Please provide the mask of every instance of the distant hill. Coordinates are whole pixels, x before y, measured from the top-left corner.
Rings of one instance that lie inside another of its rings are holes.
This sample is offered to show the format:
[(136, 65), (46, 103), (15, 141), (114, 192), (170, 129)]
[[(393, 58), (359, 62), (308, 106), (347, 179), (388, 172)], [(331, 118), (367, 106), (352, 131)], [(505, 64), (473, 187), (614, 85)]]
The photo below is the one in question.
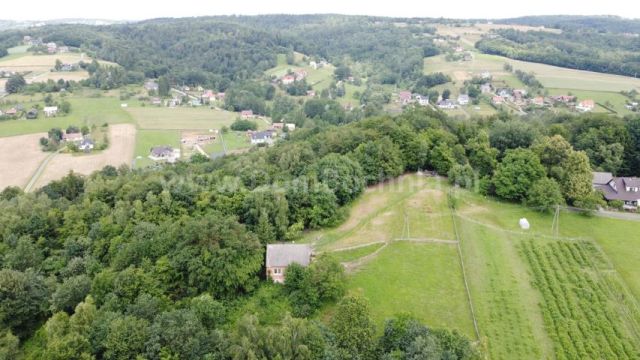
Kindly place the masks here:
[(613, 15), (593, 16), (555, 15), (549, 16), (528, 16), (515, 18), (503, 19), (494, 21), (495, 23), (510, 24), (515, 24), (533, 26), (542, 26), (567, 30), (577, 30), (586, 28), (600, 32), (627, 33), (640, 33), (640, 19), (628, 19)]
[(5, 20), (0, 19), (0, 31), (6, 30), (19, 29), (49, 25), (64, 24), (77, 24), (97, 26), (100, 25), (109, 25), (121, 23), (125, 21), (108, 20), (102, 19), (92, 19), (70, 18), (68, 19), (42, 20), (27, 20), (23, 21)]

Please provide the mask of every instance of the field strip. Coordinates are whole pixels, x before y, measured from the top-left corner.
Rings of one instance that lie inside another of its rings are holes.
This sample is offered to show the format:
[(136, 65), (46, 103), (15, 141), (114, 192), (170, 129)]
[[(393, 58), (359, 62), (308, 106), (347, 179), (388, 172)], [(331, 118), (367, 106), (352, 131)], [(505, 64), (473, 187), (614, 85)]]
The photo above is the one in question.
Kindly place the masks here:
[(52, 153), (45, 158), (32, 176), (27, 184), (24, 189), (25, 192), (29, 192), (34, 186), (46, 168), (46, 167), (53, 158), (58, 154), (60, 150), (57, 151)]
[(459, 243), (459, 241), (457, 240), (449, 240), (433, 238), (413, 238), (408, 237), (404, 238), (397, 238), (392, 241), (403, 241), (421, 243), (435, 243), (446, 244), (455, 245)]
[(456, 246), (462, 273), (463, 280), (467, 296), (470, 311), (472, 318), (477, 341), (480, 341), (480, 334), (477, 320), (467, 279), (466, 275), (466, 271), (463, 258), (462, 251), (460, 244), (461, 238), (458, 231), (456, 220), (456, 213), (454, 208), (450, 206), (450, 211), (454, 229), (454, 234), (457, 241)]
[(329, 250), (328, 252), (339, 252), (353, 250), (366, 247), (369, 246), (379, 244), (384, 244), (388, 242), (384, 241), (374, 241), (376, 242), (371, 242), (369, 243), (356, 245), (347, 247)]

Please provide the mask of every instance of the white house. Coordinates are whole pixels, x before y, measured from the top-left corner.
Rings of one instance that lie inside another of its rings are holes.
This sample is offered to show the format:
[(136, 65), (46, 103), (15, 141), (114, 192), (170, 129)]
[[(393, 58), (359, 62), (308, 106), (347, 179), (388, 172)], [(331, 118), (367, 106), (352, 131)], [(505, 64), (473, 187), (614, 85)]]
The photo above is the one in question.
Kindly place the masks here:
[(468, 105), (469, 101), (469, 96), (466, 94), (460, 94), (458, 97), (457, 101), (459, 105)]
[(43, 111), (44, 111), (46, 117), (49, 117), (56, 116), (58, 109), (58, 107), (56, 106), (53, 106), (49, 107), (45, 107)]
[(442, 100), (437, 103), (438, 108), (442, 109), (446, 109), (451, 110), (449, 109), (454, 109), (456, 106), (452, 100), (446, 99), (447, 100)]
[(86, 138), (82, 140), (78, 146), (78, 148), (79, 150), (88, 151), (92, 150), (94, 147), (94, 142), (90, 139)]

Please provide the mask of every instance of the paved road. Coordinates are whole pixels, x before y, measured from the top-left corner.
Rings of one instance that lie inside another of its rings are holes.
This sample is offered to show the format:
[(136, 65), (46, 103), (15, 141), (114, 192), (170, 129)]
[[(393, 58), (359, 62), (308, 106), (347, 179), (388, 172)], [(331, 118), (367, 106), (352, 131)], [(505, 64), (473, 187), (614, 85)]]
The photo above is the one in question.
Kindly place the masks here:
[(595, 211), (595, 215), (601, 217), (609, 218), (626, 220), (635, 221), (640, 221), (640, 214), (635, 213), (621, 212), (608, 211), (604, 210), (601, 210), (596, 212)]

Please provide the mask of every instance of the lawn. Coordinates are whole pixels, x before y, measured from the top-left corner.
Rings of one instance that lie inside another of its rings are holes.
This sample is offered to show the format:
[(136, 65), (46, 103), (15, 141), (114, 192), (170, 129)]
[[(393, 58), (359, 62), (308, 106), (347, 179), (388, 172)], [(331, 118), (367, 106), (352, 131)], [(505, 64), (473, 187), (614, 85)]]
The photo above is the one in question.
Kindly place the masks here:
[[(50, 118), (45, 118), (41, 112), (39, 119), (29, 120), (23, 119), (0, 121), (0, 137), (5, 136), (10, 136), (41, 132), (45, 132), (54, 127), (65, 128), (71, 125), (81, 126), (86, 125), (90, 127), (93, 125), (99, 126), (105, 123), (115, 124), (116, 123), (128, 123), (132, 122), (131, 116), (120, 107), (120, 103), (118, 99), (110, 97), (89, 97), (82, 94), (64, 97), (71, 103), (71, 112), (69, 115)], [(13, 98), (16, 95), (11, 95), (6, 99), (11, 100), (20, 101), (26, 109), (35, 104), (45, 105), (40, 96), (31, 97), (23, 96)], [(58, 96), (53, 98), (57, 100)]]
[(136, 167), (142, 167), (150, 165), (154, 163), (152, 160), (148, 159), (148, 156), (152, 147), (156, 146), (167, 145), (178, 148), (180, 147), (180, 132), (177, 130), (138, 130), (136, 138), (135, 155), (136, 157), (140, 156), (141, 158), (135, 160)]
[(472, 319), (470, 314), (455, 245), (431, 244), (422, 244), (403, 242), (397, 242), (388, 246), (378, 253), (375, 258), (361, 267), (349, 280), (350, 291), (363, 294), (370, 302), (374, 320), (380, 328), (386, 319), (402, 313), (412, 314), (430, 327), (456, 329), (474, 339)]
[[(219, 129), (223, 126), (230, 126), (239, 116), (237, 113), (219, 110), (215, 110), (204, 107), (179, 107), (173, 108), (145, 106), (146, 107), (131, 106), (125, 109), (132, 117), (141, 129), (176, 130), (198, 130)], [(266, 125), (263, 120), (255, 119), (259, 126)]]

